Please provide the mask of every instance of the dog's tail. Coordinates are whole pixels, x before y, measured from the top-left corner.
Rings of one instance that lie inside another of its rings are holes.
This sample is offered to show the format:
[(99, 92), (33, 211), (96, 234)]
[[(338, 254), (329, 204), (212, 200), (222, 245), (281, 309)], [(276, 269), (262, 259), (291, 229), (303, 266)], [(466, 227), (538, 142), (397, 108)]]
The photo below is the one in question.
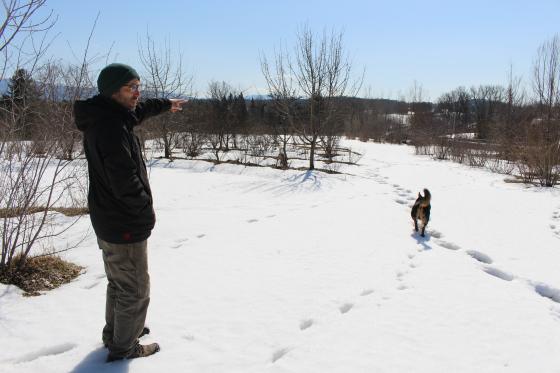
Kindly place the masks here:
[(431, 194), (429, 190), (425, 188), (424, 187), (424, 192), (423, 203), (426, 205), (430, 204), (431, 200)]

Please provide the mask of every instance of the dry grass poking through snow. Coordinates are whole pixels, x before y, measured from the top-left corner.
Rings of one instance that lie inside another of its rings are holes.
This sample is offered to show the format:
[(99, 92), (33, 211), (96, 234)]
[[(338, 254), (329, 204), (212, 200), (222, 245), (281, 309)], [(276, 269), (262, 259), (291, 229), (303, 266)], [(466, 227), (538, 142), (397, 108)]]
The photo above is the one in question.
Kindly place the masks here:
[(13, 260), (13, 264), (7, 270), (0, 272), (0, 282), (7, 284), (13, 284), (25, 291), (24, 296), (33, 296), (40, 295), (40, 291), (51, 290), (71, 281), (75, 278), (82, 272), (83, 268), (72, 263), (63, 260), (57, 256), (40, 256), (27, 258), (21, 269), (16, 271), (16, 266), (20, 264), (21, 259), (17, 258)]
[[(51, 207), (50, 210), (58, 212), (70, 217), (75, 216), (88, 214), (89, 212), (88, 208), (82, 207)], [(6, 208), (0, 208), (0, 218), (13, 218), (22, 215), (22, 209)], [(38, 207), (29, 207), (24, 213), (25, 215), (30, 214), (40, 213), (45, 211), (45, 207), (40, 206)]]

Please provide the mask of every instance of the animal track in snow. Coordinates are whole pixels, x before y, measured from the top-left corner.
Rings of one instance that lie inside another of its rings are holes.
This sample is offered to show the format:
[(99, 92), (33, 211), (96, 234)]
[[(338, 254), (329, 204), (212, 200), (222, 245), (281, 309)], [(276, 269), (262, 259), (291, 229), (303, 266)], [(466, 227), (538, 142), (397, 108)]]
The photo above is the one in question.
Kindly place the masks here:
[(351, 310), (353, 308), (354, 304), (350, 303), (346, 303), (339, 307), (339, 309), (340, 313), (345, 314)]
[(314, 320), (312, 319), (306, 319), (301, 321), (299, 327), (301, 331), (305, 330), (309, 328), (314, 324)]
[(435, 238), (439, 238), (443, 237), (443, 234), (440, 232), (436, 230), (431, 229), (429, 230), (428, 231), (429, 235)]
[(283, 348), (274, 352), (271, 359), (271, 362), (274, 363), (285, 356), (290, 350), (290, 348)]
[(487, 264), (492, 264), (493, 262), (493, 260), (487, 255), (483, 253), (479, 252), (475, 250), (469, 250), (468, 249), (467, 254), (476, 260), (482, 263)]
[(247, 220), (247, 223), (253, 223), (258, 222), (258, 219), (251, 219)]
[(551, 308), (551, 313), (554, 317), (556, 319), (560, 321), (560, 309), (556, 307), (552, 307), (554, 308)]
[(206, 234), (200, 234), (195, 237), (199, 238), (202, 238), (206, 236)]
[(550, 224), (549, 225), (550, 228), (557, 237), (560, 238), (560, 229), (558, 229), (558, 224), (560, 220), (560, 210), (557, 210), (553, 212), (551, 219), (552, 219), (552, 223)]
[(171, 248), (176, 249), (180, 248), (183, 244), (184, 242), (188, 241), (188, 238), (182, 238), (177, 240), (176, 240), (174, 245), (171, 246)]
[(549, 299), (556, 303), (560, 303), (560, 290), (552, 287), (546, 284), (540, 283), (536, 283), (538, 284), (533, 284), (535, 291), (541, 296)]
[(37, 351), (26, 354), (14, 360), (15, 363), (19, 363), (30, 362), (38, 359), (42, 357), (58, 355), (65, 353), (77, 347), (77, 345), (72, 343), (66, 343), (64, 344), (56, 345), (51, 347), (47, 347)]
[(453, 243), (437, 239), (436, 242), (437, 244), (447, 249), (451, 250), (456, 251), (461, 249), (461, 247)]
[(271, 215), (266, 216), (266, 218), (273, 218), (277, 216), (275, 214), (271, 214)]
[(396, 199), (395, 202), (402, 205), (406, 205), (407, 203), (407, 201), (400, 199)]
[(375, 291), (372, 289), (364, 289), (360, 294), (360, 296), (367, 296), (373, 293)]
[(483, 268), (484, 272), (485, 272), (493, 276), (503, 280), (506, 281), (511, 281), (515, 278), (514, 276), (510, 274), (493, 267), (488, 267), (488, 266)]
[(89, 284), (82, 287), (84, 289), (89, 290), (97, 286), (102, 283), (99, 281), (95, 282), (93, 282)]

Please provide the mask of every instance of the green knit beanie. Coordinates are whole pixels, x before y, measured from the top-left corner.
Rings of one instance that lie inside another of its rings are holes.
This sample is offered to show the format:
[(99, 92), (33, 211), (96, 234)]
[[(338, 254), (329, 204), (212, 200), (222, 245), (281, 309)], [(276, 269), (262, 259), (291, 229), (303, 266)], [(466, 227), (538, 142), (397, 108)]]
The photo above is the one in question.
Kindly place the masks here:
[(112, 63), (103, 68), (100, 73), (97, 80), (97, 86), (100, 94), (109, 97), (130, 81), (134, 79), (140, 79), (138, 73), (131, 67), (127, 65), (118, 63)]

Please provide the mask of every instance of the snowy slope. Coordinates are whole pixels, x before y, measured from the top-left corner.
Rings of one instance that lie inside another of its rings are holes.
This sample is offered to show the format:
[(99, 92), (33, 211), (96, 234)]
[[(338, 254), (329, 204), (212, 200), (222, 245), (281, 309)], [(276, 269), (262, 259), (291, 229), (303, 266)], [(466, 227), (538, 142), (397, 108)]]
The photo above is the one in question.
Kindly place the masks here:
[[(23, 298), (17, 288), (0, 285), (0, 372), (478, 372), (560, 372), (560, 247), (560, 204), (557, 190), (503, 183), (504, 176), (414, 155), (412, 147), (349, 142), (353, 149), (364, 153), (359, 166), (343, 166), (341, 175), (212, 164), (198, 161), (156, 162), (150, 172), (158, 222), (149, 243), (152, 296), (147, 322), (153, 332), (142, 341), (158, 341), (163, 350), (151, 358), (105, 364), (106, 351), (101, 344), (106, 281), (100, 253), (91, 233), (81, 246), (65, 254), (65, 258), (87, 267), (87, 272), (72, 283), (39, 297)], [(432, 192), (432, 217), (425, 239), (414, 233), (408, 207), (425, 186)], [(89, 219), (83, 219), (65, 238), (74, 241), (89, 229)]]

